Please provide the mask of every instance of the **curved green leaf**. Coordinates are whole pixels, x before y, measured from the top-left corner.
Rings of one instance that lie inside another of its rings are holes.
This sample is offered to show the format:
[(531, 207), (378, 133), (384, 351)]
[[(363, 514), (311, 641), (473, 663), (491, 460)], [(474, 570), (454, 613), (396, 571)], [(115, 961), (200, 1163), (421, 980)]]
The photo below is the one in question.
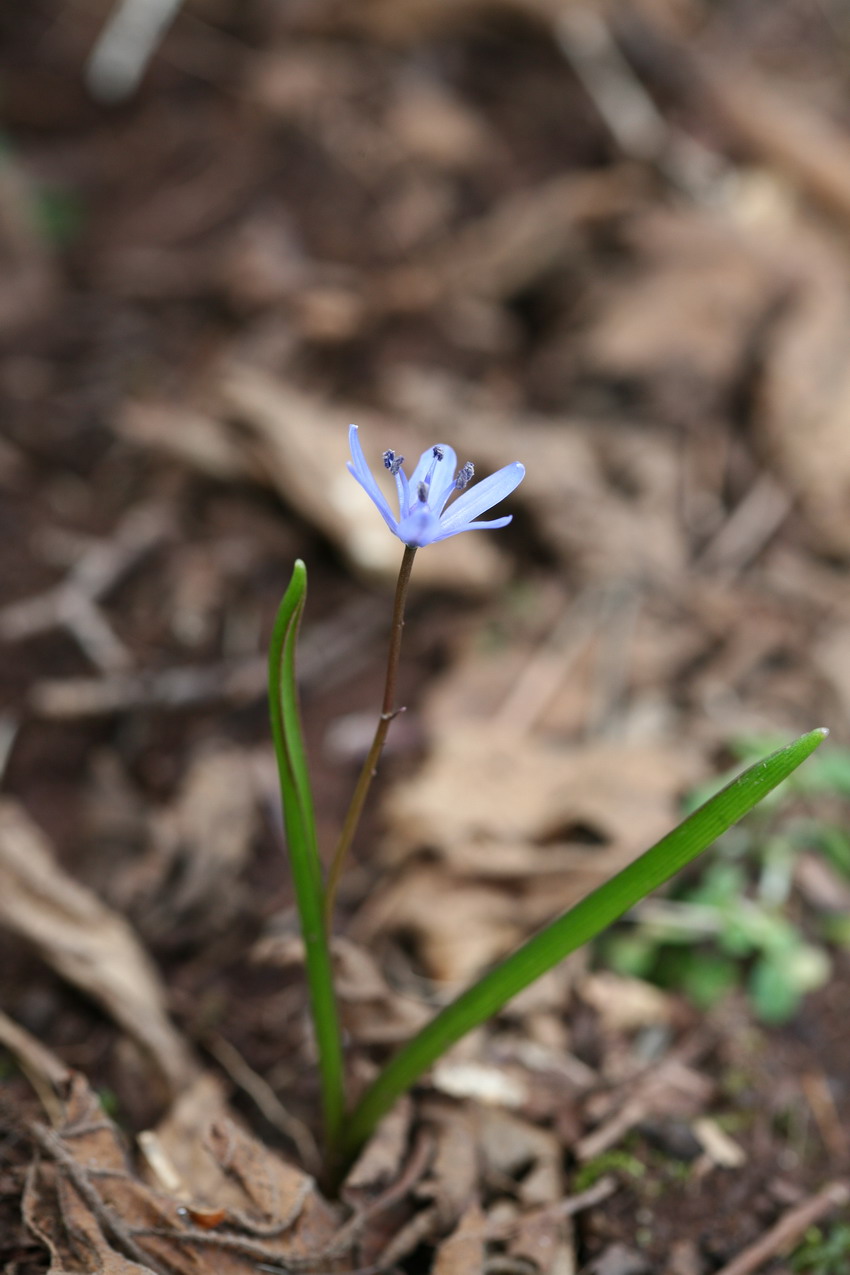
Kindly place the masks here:
[(341, 1036), (332, 976), (332, 962), (324, 920), (324, 890), (316, 834), (314, 808), (301, 726), (295, 671), (295, 660), (298, 632), (306, 598), (307, 576), (305, 564), (298, 559), (276, 617), (269, 649), (269, 700), (272, 734), (277, 761), (287, 842), (305, 950), (305, 962), (317, 1043), (327, 1146), (333, 1148), (338, 1142), (344, 1110), (344, 1084)]
[(589, 941), (702, 852), (790, 774), (817, 748), (829, 732), (821, 729), (809, 733), (746, 770), (643, 855), (532, 938), (439, 1013), (396, 1054), (362, 1098), (344, 1127), (343, 1156), (351, 1160), (385, 1113), (447, 1049), (502, 1008), (512, 998), (580, 946)]

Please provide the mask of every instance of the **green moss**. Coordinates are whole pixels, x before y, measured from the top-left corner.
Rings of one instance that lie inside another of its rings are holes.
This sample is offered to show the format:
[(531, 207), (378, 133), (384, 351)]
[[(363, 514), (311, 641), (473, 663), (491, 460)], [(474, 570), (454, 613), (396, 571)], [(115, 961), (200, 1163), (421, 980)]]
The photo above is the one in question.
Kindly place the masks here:
[(595, 1184), (601, 1177), (610, 1172), (624, 1173), (635, 1179), (642, 1179), (647, 1171), (647, 1166), (629, 1152), (617, 1149), (608, 1151), (589, 1161), (576, 1172), (572, 1185), (574, 1191), (581, 1192)]

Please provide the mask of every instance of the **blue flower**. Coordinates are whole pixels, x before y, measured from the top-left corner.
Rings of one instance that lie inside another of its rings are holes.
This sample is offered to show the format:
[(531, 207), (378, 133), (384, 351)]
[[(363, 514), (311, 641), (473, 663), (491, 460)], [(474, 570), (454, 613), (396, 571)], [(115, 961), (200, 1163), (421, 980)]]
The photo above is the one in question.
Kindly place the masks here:
[[(475, 469), (469, 461), (458, 470), (455, 450), (447, 445), (437, 445), (424, 451), (409, 480), (403, 470), (404, 458), (389, 450), (383, 454), (384, 467), (396, 478), (399, 503), (399, 518), (394, 516), (365, 459), (358, 437), (358, 426), (352, 424), (348, 433), (352, 459), (347, 468), (372, 499), (391, 531), (408, 546), (420, 548), (469, 530), (504, 527), (512, 521), (512, 515), (478, 522), (478, 517), (509, 495), (523, 479), (526, 469), (519, 461), (510, 464), (469, 488)], [(450, 498), (457, 491), (463, 493), (447, 508)]]

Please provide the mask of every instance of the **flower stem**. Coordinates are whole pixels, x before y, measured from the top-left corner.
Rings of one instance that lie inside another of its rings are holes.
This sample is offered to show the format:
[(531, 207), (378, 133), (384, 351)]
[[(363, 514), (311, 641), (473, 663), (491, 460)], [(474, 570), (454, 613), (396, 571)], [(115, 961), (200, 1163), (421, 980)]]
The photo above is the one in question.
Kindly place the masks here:
[(371, 747), (361, 770), (329, 870), (325, 891), (325, 923), (329, 927), (334, 907), (337, 889), (346, 856), (354, 838), (392, 719), (397, 715), (395, 704), (399, 660), (404, 623), (405, 604), (416, 548), (412, 546), (405, 546), (395, 593), (384, 692), (380, 715)]

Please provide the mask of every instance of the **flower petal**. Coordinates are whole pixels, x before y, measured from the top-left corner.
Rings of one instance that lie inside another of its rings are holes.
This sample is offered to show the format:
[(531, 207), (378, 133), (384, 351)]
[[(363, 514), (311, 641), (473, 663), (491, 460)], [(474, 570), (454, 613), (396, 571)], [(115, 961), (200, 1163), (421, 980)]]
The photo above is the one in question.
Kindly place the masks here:
[(435, 513), (440, 514), (453, 490), (457, 471), (457, 456), (454, 448), (448, 445), (441, 445), (443, 453), (443, 460), (437, 463), (431, 485), (429, 503)]
[(525, 467), (517, 461), (506, 466), (465, 491), (441, 518), (441, 528), (444, 533), (452, 534), (464, 529), (479, 515), (501, 501), (517, 487), (525, 475)]
[(485, 529), (497, 529), (505, 526), (512, 522), (514, 515), (508, 515), (497, 519), (478, 521), (463, 524), (453, 530), (449, 530), (441, 529), (440, 534), (434, 537), (434, 541), (440, 541), (450, 537), (470, 530)]
[(398, 524), (365, 459), (358, 437), (358, 427), (352, 423), (349, 432), (349, 443), (352, 457), (352, 461), (347, 466), (351, 473), (368, 494), (392, 531), (397, 534)]
[(410, 511), (411, 502), (410, 497), (410, 488), (408, 480), (402, 469), (399, 469), (396, 475), (396, 480), (399, 503), (399, 516), (400, 520), (406, 518)]
[(429, 447), (421, 455), (412, 473), (409, 481), (411, 490), (416, 492), (419, 483), (423, 482), (426, 478), (433, 459), (433, 447)]
[(414, 507), (413, 512), (399, 523), (396, 533), (405, 544), (421, 548), (433, 542), (440, 537), (441, 528), (439, 518), (424, 504), (419, 504)]

